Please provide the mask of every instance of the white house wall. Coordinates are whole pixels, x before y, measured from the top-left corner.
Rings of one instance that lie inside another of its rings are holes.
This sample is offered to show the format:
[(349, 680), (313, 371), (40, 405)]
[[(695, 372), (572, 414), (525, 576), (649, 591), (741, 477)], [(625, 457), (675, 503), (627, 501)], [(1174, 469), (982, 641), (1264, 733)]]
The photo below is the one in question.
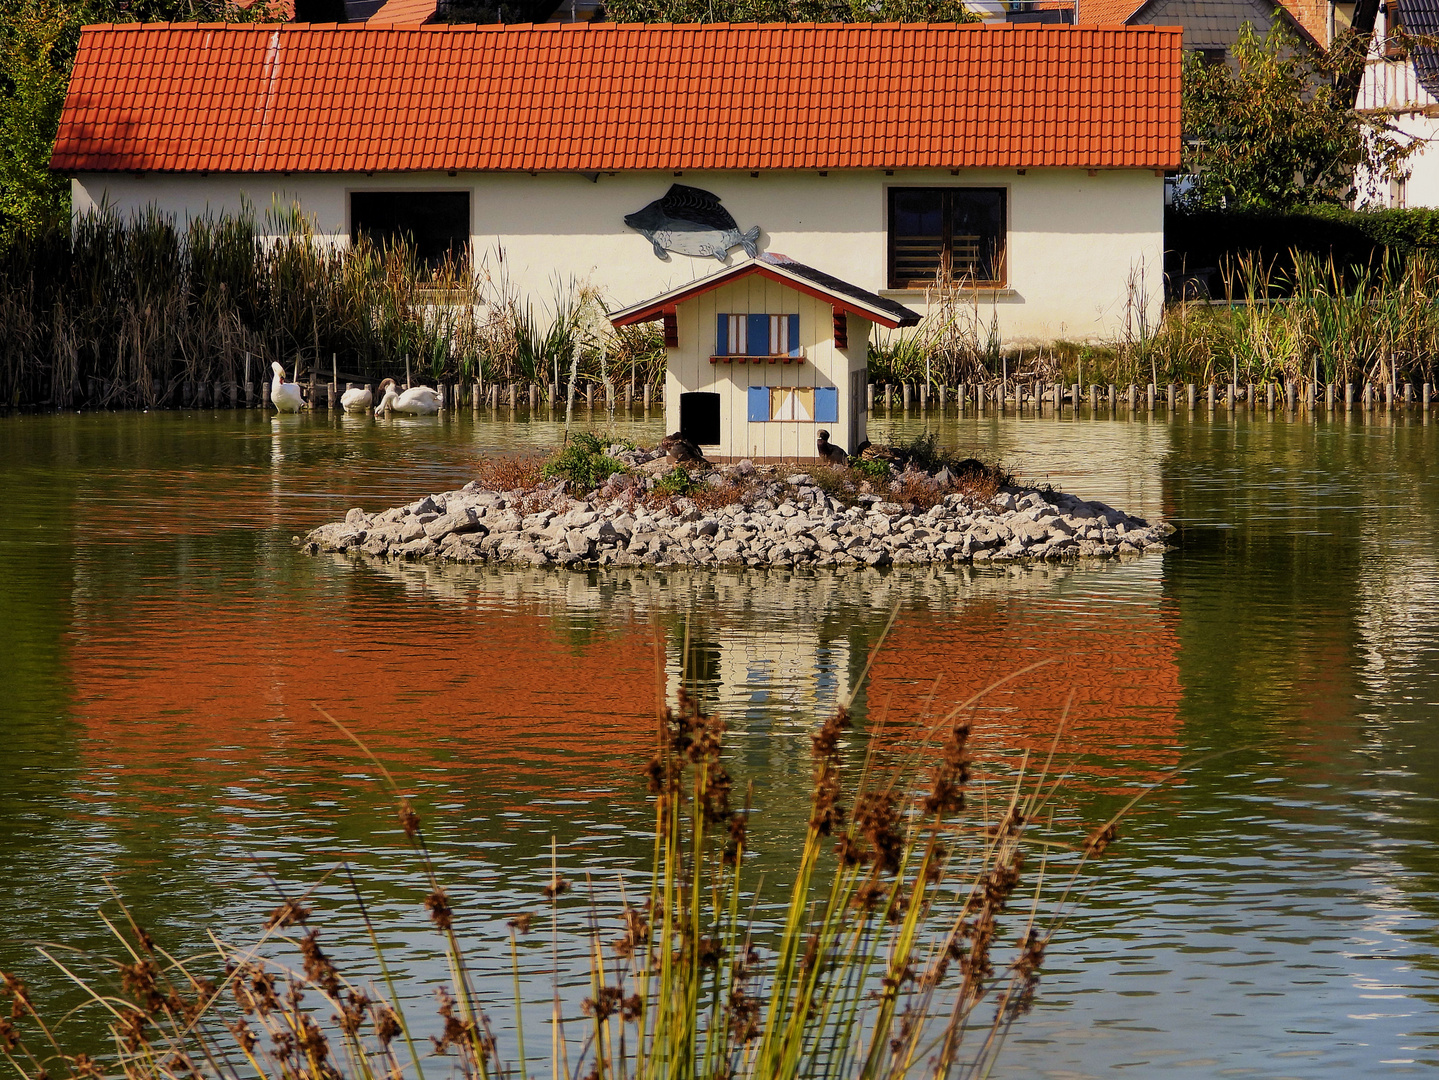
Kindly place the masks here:
[(1386, 207), (1439, 207), (1439, 142), (1439, 101), (1422, 86), (1412, 62), (1407, 59), (1387, 59), (1384, 55), (1387, 36), (1387, 19), (1381, 5), (1356, 103), (1359, 112), (1388, 112), (1390, 124), (1404, 137), (1419, 142), (1421, 148), (1408, 159), (1409, 176), (1402, 184), (1394, 184), (1361, 167), (1356, 178), (1359, 205)]
[(273, 204), (299, 206), (321, 238), (348, 242), (348, 193), (357, 190), (464, 190), (471, 193), (471, 227), (477, 260), (543, 305), (572, 283), (592, 282), (616, 306), (638, 302), (715, 271), (716, 260), (674, 255), (660, 261), (647, 239), (623, 225), (623, 217), (662, 197), (673, 182), (715, 192), (743, 230), (760, 226), (760, 249), (783, 254), (920, 310), (925, 304), (924, 292), (887, 290), (887, 189), (892, 186), (1001, 186), (1008, 191), (1007, 288), (980, 293), (985, 324), (995, 315), (1004, 343), (1114, 337), (1139, 286), (1153, 314), (1162, 296), (1163, 180), (1149, 171), (1030, 170), (1021, 176), (1016, 171), (896, 172), (767, 173), (755, 178), (746, 173), (628, 173), (591, 179), (571, 174), (484, 174), (304, 175), (86, 174), (73, 181), (73, 207), (78, 214), (102, 202), (130, 214), (152, 205), (181, 219), (253, 207), (260, 216)]

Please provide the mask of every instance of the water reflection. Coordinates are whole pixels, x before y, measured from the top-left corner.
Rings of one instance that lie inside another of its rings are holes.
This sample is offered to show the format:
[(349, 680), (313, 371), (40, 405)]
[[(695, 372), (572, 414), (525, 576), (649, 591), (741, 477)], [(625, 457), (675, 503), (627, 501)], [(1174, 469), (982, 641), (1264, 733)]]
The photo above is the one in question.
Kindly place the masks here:
[[(0, 853), (11, 887), (0, 899), (0, 968), (21, 965), (44, 992), (62, 989), (20, 946), (27, 937), (95, 945), (107, 874), (157, 930), (193, 947), (213, 922), (243, 939), (275, 903), (252, 859), (289, 887), (312, 881), (342, 859), (351, 864), (419, 997), (446, 975), (416, 917), (420, 889), (375, 768), (314, 711), (316, 702), (357, 732), (424, 807), (469, 928), (496, 932), (514, 911), (532, 907), (552, 858), (604, 891), (645, 865), (648, 813), (636, 773), (651, 744), (656, 693), (674, 697), (688, 653), (700, 692), (731, 720), (734, 771), (755, 784), (755, 844), (765, 875), (780, 881), (803, 824), (811, 723), (852, 690), (893, 609), (897, 620), (858, 700), (855, 742), (878, 729), (886, 751), (904, 752), (934, 714), (1034, 660), (1053, 662), (979, 702), (980, 749), (993, 756), (1047, 751), (1070, 695), (1067, 746), (1080, 756), (1063, 812), (1088, 823), (1198, 752), (1223, 751), (1144, 804), (1052, 957), (1041, 1001), (1008, 1059), (1016, 1076), (1095, 1076), (1123, 1067), (1332, 1076), (1398, 1073), (1436, 1061), (1439, 801), (1436, 428), (1415, 423), (1294, 423), (1199, 413), (1175, 422), (950, 418), (936, 428), (944, 441), (1014, 461), (1025, 475), (1182, 525), (1181, 551), (1108, 566), (937, 572), (617, 575), (375, 564), (297, 556), (288, 538), (355, 505), (382, 507), (463, 482), (482, 453), (533, 451), (558, 437), (555, 423), (456, 417), (378, 424), (364, 417), (158, 416), (13, 417), (0, 424), (0, 477), (27, 499), (6, 504), (0, 563), (9, 569), (0, 643), (9, 664)], [(527, 957), (527, 995), (549, 998), (542, 948)], [(926, 420), (879, 417), (881, 434), (913, 435)], [(561, 971), (580, 970), (580, 936), (563, 938)], [(624, 421), (623, 433), (653, 440), (655, 419)], [(362, 959), (363, 939), (338, 934), (337, 951)], [(326, 886), (324, 904), (345, 908), (344, 889)]]

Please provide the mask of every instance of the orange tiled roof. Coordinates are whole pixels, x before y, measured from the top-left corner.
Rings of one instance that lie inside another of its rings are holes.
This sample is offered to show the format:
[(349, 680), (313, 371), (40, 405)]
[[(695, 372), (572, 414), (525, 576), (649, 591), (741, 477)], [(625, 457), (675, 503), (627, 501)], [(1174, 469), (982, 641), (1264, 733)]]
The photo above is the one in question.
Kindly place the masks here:
[(85, 27), (51, 163), (61, 171), (355, 171), (488, 170), (568, 171), (1010, 167), (1171, 168), (1178, 167), (1180, 34), (1176, 29), (910, 25), (634, 26), (575, 24), (501, 26), (229, 26), (214, 24), (128, 24)]
[(425, 23), (434, 17), (438, 8), (439, 0), (388, 0), (366, 21), (373, 25), (389, 23), (394, 24), (419, 25)]
[(1079, 0), (1079, 8), (1078, 17), (1089, 23), (1102, 25), (1123, 24), (1144, 6), (1149, 0)]

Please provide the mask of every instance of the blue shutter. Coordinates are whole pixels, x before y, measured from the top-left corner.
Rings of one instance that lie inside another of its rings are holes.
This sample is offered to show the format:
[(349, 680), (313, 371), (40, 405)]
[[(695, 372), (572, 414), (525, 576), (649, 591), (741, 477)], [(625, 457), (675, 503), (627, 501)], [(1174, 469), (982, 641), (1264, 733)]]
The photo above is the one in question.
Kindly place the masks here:
[(765, 422), (769, 420), (769, 388), (765, 386), (750, 386), (748, 390), (748, 422)]
[(720, 356), (730, 355), (729, 348), (729, 316), (725, 314), (717, 314), (717, 331), (715, 349), (715, 355)]
[(818, 387), (815, 391), (815, 421), (822, 423), (838, 423), (838, 389), (833, 387)]
[(769, 316), (765, 314), (750, 314), (747, 318), (747, 355), (754, 356), (766, 356), (770, 354), (769, 335)]
[(790, 314), (788, 318), (789, 355), (797, 358), (800, 354), (799, 331), (799, 314)]

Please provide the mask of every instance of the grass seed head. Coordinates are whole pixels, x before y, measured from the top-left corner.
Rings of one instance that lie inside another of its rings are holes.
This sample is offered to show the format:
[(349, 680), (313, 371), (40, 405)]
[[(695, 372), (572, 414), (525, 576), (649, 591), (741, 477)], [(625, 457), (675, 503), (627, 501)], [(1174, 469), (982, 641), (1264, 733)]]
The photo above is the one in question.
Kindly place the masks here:
[(287, 899), (271, 913), (263, 925), (265, 929), (282, 928), (305, 924), (313, 913), (311, 908), (296, 901)]
[(437, 888), (425, 898), (424, 905), (429, 912), (431, 919), (437, 928), (443, 932), (449, 932), (453, 927), (453, 910), (449, 902), (446, 891), (442, 888)]

